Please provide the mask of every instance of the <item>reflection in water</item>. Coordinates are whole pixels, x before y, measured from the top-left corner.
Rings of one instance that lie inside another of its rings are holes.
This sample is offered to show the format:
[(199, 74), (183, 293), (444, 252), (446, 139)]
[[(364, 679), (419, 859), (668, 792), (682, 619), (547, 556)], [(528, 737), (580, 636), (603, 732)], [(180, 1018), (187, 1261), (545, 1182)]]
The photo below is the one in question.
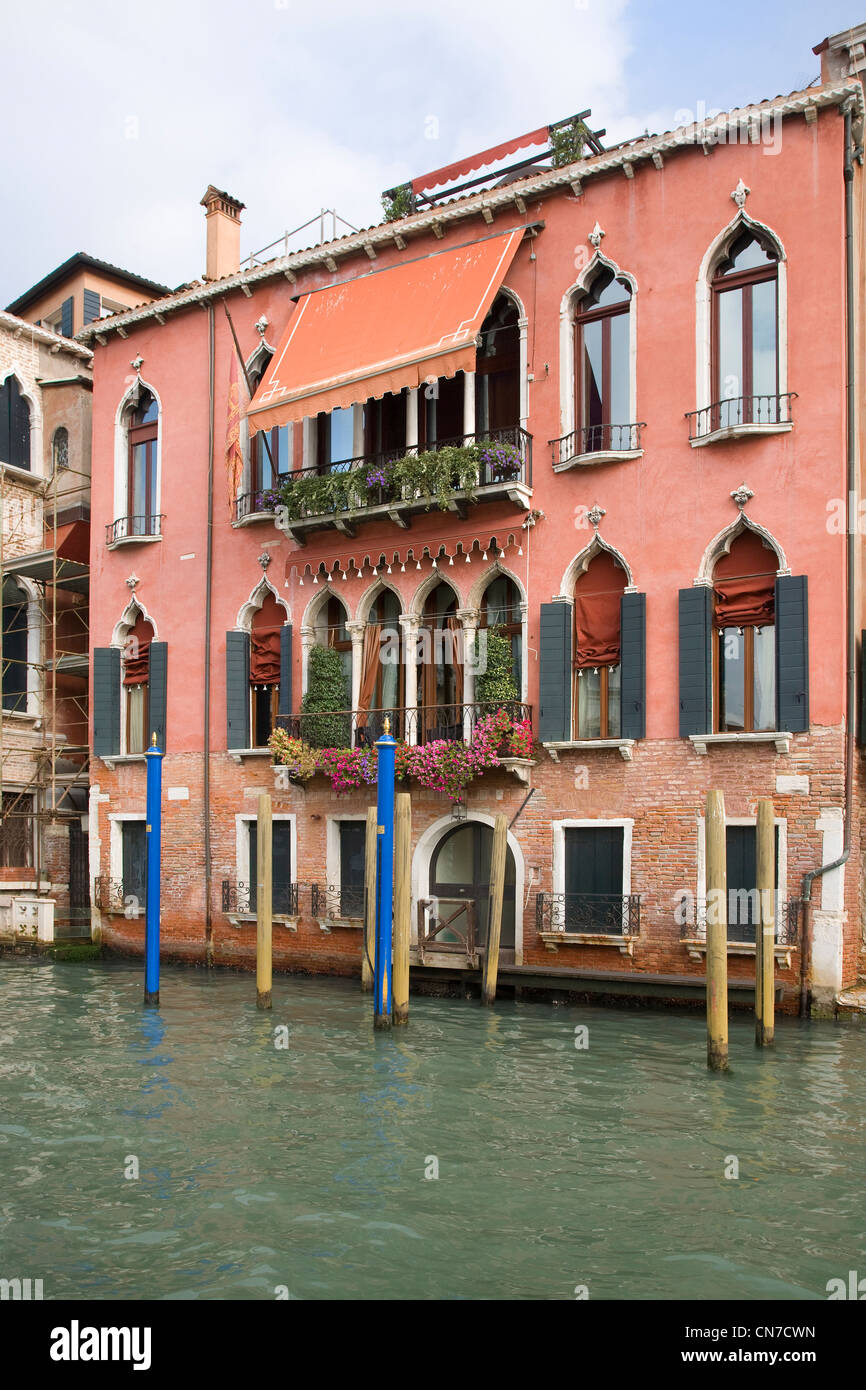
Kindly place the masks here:
[[(862, 1100), (866, 1033), (829, 1024), (779, 1020), (775, 1050), (756, 1050), (749, 1016), (731, 1017), (731, 1075), (710, 1077), (705, 1068), (705, 1032), (700, 1016), (500, 1002), (490, 1011), (473, 1002), (412, 997), (409, 1028), (374, 1034), (370, 1001), (353, 982), (276, 977), (272, 1019), (255, 1010), (251, 977), (165, 968), (160, 1010), (142, 1009), (140, 967), (123, 964), (65, 966), (1, 960), (4, 1110), (0, 1119), (0, 1206), (5, 1262), (45, 1279), (45, 1298), (266, 1298), (284, 1284), (293, 1298), (572, 1298), (575, 1285), (586, 1283), (593, 1298), (824, 1298), (827, 1281), (863, 1264), (862, 1176), (866, 1147)], [(123, 1177), (129, 1154), (140, 1162), (137, 1182)], [(274, 1047), (276, 1025), (288, 1027), (288, 1048)], [(588, 1027), (588, 1047), (574, 1048), (576, 1025)], [(730, 1155), (738, 1158), (739, 1178), (724, 1177)]]

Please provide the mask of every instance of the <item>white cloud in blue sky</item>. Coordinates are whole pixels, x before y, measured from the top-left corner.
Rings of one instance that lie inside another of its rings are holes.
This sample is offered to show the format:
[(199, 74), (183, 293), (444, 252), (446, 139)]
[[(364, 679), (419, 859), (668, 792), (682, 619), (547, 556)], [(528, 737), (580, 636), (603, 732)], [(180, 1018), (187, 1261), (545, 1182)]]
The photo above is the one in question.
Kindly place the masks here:
[(197, 201), (210, 181), (246, 202), (241, 250), (254, 251), (328, 206), (359, 227), (379, 220), (381, 189), (509, 137), (591, 106), (593, 125), (607, 127), (607, 142), (672, 125), (676, 110), (724, 107), (804, 86), (820, 69), (811, 49), (823, 36), (866, 18), (847, 3), (774, 0), (760, 7), (738, 0), (719, 7), (666, 0), (371, 0), (152, 0), (146, 4), (112, 0), (30, 0), (23, 4), (0, 0), (4, 57), (3, 218), (0, 303), (6, 303), (78, 249), (172, 285), (201, 276), (204, 260), (204, 214)]

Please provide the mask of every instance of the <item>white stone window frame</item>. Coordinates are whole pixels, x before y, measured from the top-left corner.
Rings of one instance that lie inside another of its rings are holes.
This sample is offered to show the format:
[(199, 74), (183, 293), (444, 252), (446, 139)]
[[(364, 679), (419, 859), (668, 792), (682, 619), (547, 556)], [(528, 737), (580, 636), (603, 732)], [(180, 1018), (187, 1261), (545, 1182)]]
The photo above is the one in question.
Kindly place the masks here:
[[(129, 635), (140, 616), (151, 625), (153, 633), (152, 641), (159, 641), (157, 624), (153, 617), (147, 610), (139, 597), (135, 596), (130, 601), (113, 631), (110, 646), (118, 648), (121, 652), (120, 689), (120, 759), (143, 760), (146, 755), (144, 750), (137, 753), (129, 753), (127, 746), (128, 702), (128, 691), (124, 683), (123, 654)], [(110, 755), (102, 760), (110, 764), (119, 760), (117, 756), (112, 759)]]
[(40, 393), (27, 386), (20, 373), (13, 367), (4, 370), (0, 367), (0, 388), (10, 379), (16, 378), (21, 396), (28, 404), (30, 415), (30, 469), (23, 469), (5, 460), (0, 460), (0, 465), (13, 479), (23, 481), (42, 480), (47, 477), (43, 455), (43, 419)]
[[(236, 882), (251, 885), (253, 876), (257, 871), (257, 866), (251, 865), (250, 844), (250, 825), (257, 821), (256, 812), (238, 812), (235, 817), (236, 839)], [(272, 812), (272, 823), (290, 823), (290, 850), (292, 877), (291, 882), (297, 882), (298, 865), (297, 852), (297, 814), (293, 812)], [(296, 928), (298, 917), (285, 914), (274, 913), (273, 920)], [(237, 923), (257, 920), (255, 913), (232, 913), (232, 917)]]
[(13, 721), (17, 718), (38, 719), (43, 716), (43, 691), (40, 673), (42, 669), (43, 637), (42, 604), (37, 584), (13, 572), (5, 574), (4, 579), (12, 580), (26, 596), (27, 654), (25, 709), (17, 711), (2, 709), (2, 718)]
[[(611, 270), (615, 278), (626, 284), (630, 290), (629, 321), (629, 406), (630, 420), (622, 423), (633, 424), (637, 422), (637, 316), (638, 284), (636, 278), (630, 273), (621, 269), (613, 260), (596, 251), (576, 280), (563, 295), (560, 308), (560, 436), (565, 437), (577, 429), (575, 410), (576, 383), (575, 340), (575, 323), (580, 300), (588, 291), (596, 274), (603, 269)], [(643, 451), (619, 450), (611, 451), (616, 458), (636, 456)], [(607, 451), (602, 455), (595, 454), (591, 456), (600, 462), (610, 461), (611, 454)]]
[[(146, 822), (146, 812), (123, 811), (109, 814), (109, 878), (111, 882), (121, 885), (121, 902), (126, 897), (123, 888), (123, 830), (125, 824)], [(136, 917), (131, 920), (144, 921), (144, 909), (143, 904)], [(124, 908), (109, 908), (109, 913), (125, 915)]]
[[(272, 595), (285, 613), (282, 626), (290, 625), (292, 621), (291, 608), (265, 573), (251, 592), (249, 597), (241, 607), (237, 615), (234, 630), (251, 635), (254, 615), (260, 610), (268, 594)], [(232, 749), (228, 751), (235, 761), (248, 757), (271, 757), (270, 748), (255, 748), (251, 746), (253, 707), (251, 686), (248, 701), (248, 738), (251, 745), (243, 749)]]
[(552, 877), (554, 894), (565, 894), (566, 844), (566, 829), (596, 829), (619, 828), (623, 829), (622, 872), (622, 897), (630, 896), (632, 889), (632, 854), (634, 818), (568, 818), (552, 821), (553, 843), (553, 870)]
[[(788, 822), (786, 817), (774, 816), (774, 825), (778, 832), (778, 863), (776, 889), (776, 901), (779, 911), (783, 911), (787, 898), (788, 866)], [(706, 817), (700, 814), (697, 819), (697, 863), (696, 880), (697, 894), (696, 901), (699, 906), (706, 901)], [(757, 827), (757, 816), (731, 816), (725, 815), (725, 827), (748, 826)], [(732, 942), (728, 945), (747, 945), (750, 943), (738, 943)], [(776, 926), (778, 930), (780, 924), (777, 916)]]
[[(158, 411), (157, 426), (155, 516), (162, 517), (162, 463), (164, 424), (164, 411), (161, 398), (155, 386), (139, 376), (128, 389), (118, 405), (115, 417), (114, 438), (114, 512), (112, 522), (130, 517), (128, 489), (129, 453), (129, 427), (128, 416), (138, 402), (143, 391), (149, 391), (156, 402)], [(154, 536), (139, 536), (122, 538), (116, 544), (128, 541), (138, 544), (159, 541), (163, 538), (161, 534)]]
[[(704, 255), (696, 284), (696, 410), (707, 410), (714, 402), (715, 396), (712, 375), (712, 277), (732, 242), (746, 230), (760, 240), (769, 240), (777, 253), (777, 343), (778, 395), (782, 396), (788, 393), (788, 354), (787, 257), (783, 241), (772, 228), (752, 218), (742, 208), (711, 242)], [(789, 424), (738, 427), (741, 431), (768, 432), (789, 429)]]

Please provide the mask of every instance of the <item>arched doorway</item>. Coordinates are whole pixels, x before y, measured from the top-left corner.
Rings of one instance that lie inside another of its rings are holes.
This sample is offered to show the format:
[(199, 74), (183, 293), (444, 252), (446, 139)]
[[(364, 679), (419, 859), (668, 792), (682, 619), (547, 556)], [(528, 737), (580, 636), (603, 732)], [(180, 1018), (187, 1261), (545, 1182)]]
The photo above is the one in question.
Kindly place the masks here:
[[(438, 922), (448, 922), (424, 943), (432, 951), (441, 951), (462, 956), (471, 956), (477, 948), (482, 953), (486, 945), (489, 915), (489, 896), (493, 830), (491, 826), (475, 821), (467, 821), (447, 830), (436, 845), (430, 861), (429, 893), (438, 903)], [(510, 845), (507, 849), (500, 945), (502, 963), (513, 963), (515, 956), (515, 864)]]

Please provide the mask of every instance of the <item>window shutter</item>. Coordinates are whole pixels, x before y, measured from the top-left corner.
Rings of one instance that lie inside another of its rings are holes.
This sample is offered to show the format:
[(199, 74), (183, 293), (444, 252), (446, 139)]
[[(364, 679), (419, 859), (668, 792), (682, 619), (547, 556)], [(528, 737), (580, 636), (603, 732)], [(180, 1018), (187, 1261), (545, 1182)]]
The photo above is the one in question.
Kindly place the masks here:
[(539, 737), (542, 742), (561, 742), (571, 740), (572, 629), (572, 603), (560, 601), (540, 605), (540, 630)]
[(11, 431), (12, 409), (12, 384), (13, 378), (8, 378), (0, 386), (0, 463), (11, 463)]
[(808, 612), (807, 576), (783, 576), (776, 579), (775, 597), (776, 693), (776, 727), (778, 731), (807, 732), (809, 728)]
[(284, 625), (280, 630), (280, 671), (279, 708), (278, 712), (281, 717), (289, 717), (292, 713), (292, 625)]
[(866, 629), (861, 634), (861, 641), (858, 666), (859, 688), (858, 711), (859, 719), (858, 740), (861, 745), (866, 744)]
[(156, 733), (158, 746), (164, 754), (165, 750), (167, 690), (167, 643), (152, 641), (149, 647), (148, 693), (149, 701), (149, 727), (146, 732), (148, 745), (151, 733)]
[(94, 754), (101, 757), (116, 756), (120, 754), (120, 710), (121, 654), (119, 647), (95, 649), (93, 655), (93, 710)]
[(74, 302), (73, 297), (69, 297), (63, 303), (61, 307), (61, 334), (65, 337), (72, 337), (73, 333), (73, 324)]
[(646, 595), (642, 593), (628, 593), (621, 596), (621, 737), (639, 739), (645, 738), (646, 713), (645, 709), (646, 673), (645, 636)]
[(693, 587), (679, 591), (679, 737), (712, 732), (712, 677), (711, 642), (713, 593), (709, 587)]
[(101, 309), (100, 293), (85, 288), (83, 292), (83, 322), (86, 325), (99, 318)]
[(250, 639), (247, 632), (228, 631), (226, 635), (226, 697), (227, 719), (227, 745), (228, 749), (249, 747), (250, 739)]

